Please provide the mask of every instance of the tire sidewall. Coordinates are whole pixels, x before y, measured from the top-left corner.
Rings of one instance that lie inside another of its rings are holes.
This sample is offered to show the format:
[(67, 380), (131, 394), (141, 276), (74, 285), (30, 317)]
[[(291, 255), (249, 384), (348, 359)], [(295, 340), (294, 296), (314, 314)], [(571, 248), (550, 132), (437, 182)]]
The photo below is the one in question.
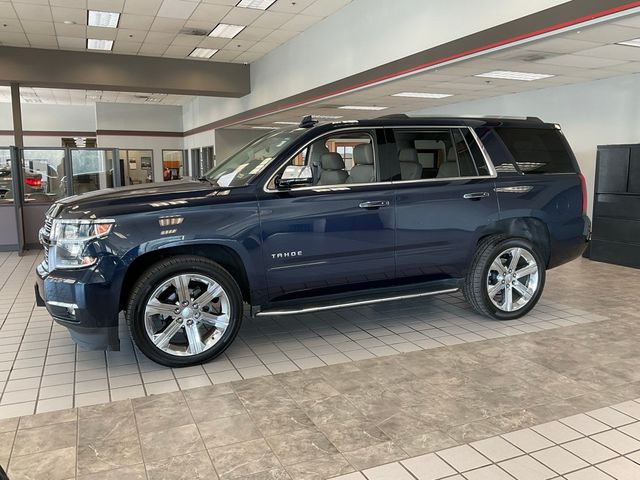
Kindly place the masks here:
[[(522, 317), (534, 308), (543, 292), (546, 278), (545, 264), (536, 248), (528, 240), (516, 238), (510, 238), (502, 241), (493, 246), (487, 262), (482, 268), (482, 286), (481, 288), (483, 301), (493, 317), (499, 320), (510, 320)], [(538, 266), (539, 281), (537, 290), (531, 300), (524, 307), (512, 312), (505, 312), (496, 307), (491, 300), (488, 295), (486, 279), (492, 263), (497, 255), (510, 248), (516, 247), (523, 248), (534, 256)]]
[[(243, 311), (241, 294), (238, 285), (230, 274), (213, 262), (208, 263), (185, 260), (184, 262), (167, 265), (160, 269), (151, 267), (150, 274), (142, 276), (139, 281), (141, 284), (138, 289), (134, 289), (134, 295), (130, 300), (127, 312), (132, 337), (143, 353), (156, 362), (171, 367), (178, 367), (194, 365), (206, 362), (220, 355), (231, 343), (235, 338), (241, 325)], [(228, 296), (230, 306), (229, 325), (220, 340), (208, 350), (197, 355), (181, 357), (169, 354), (156, 347), (146, 333), (144, 311), (152, 293), (163, 282), (176, 275), (189, 273), (207, 276), (221, 285)]]

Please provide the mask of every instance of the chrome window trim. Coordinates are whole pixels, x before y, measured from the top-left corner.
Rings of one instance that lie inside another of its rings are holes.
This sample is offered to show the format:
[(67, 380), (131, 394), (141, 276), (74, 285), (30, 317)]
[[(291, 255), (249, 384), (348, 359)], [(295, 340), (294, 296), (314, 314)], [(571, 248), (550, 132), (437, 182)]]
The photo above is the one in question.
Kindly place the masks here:
[[(316, 137), (305, 143), (302, 147), (280, 164), (276, 170), (264, 184), (263, 189), (264, 193), (274, 193), (306, 191), (318, 191), (319, 194), (323, 191), (330, 191), (351, 190), (351, 187), (356, 187), (380, 185), (398, 185), (424, 183), (443, 182), (460, 180), (465, 181), (472, 180), (493, 179), (497, 178), (497, 172), (490, 158), (488, 153), (473, 128), (465, 125), (448, 125), (444, 126), (436, 125), (401, 125), (399, 126), (390, 126), (368, 127), (360, 126), (336, 130), (335, 132), (340, 132), (354, 130), (399, 129), (422, 129), (426, 128), (441, 129), (468, 129), (471, 133), (482, 153), (485, 162), (489, 170), (490, 175), (482, 175), (459, 177), (451, 177), (409, 180), (402, 180), (378, 182), (343, 184), (301, 187), (294, 188), (287, 190), (269, 189), (268, 186), (275, 177), (279, 170), (310, 145), (322, 137), (329, 134), (323, 134)], [(374, 163), (377, 159), (377, 155), (374, 151)]]

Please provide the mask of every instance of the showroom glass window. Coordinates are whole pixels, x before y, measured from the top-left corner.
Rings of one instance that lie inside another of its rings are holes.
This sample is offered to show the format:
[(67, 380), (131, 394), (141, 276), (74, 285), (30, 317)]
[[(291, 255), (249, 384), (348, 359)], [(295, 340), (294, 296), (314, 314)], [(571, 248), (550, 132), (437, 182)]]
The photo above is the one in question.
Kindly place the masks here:
[(74, 194), (81, 194), (114, 186), (114, 173), (113, 150), (107, 149), (70, 149), (73, 174), (73, 182)]
[[(65, 157), (65, 150), (61, 148), (25, 148), (21, 152), (24, 198), (25, 203), (51, 203), (58, 199), (68, 196), (66, 176), (64, 161)], [(12, 192), (4, 195), (14, 195)]]
[(179, 180), (182, 179), (184, 174), (183, 167), (184, 154), (182, 150), (163, 150), (163, 181)]
[(135, 185), (153, 182), (153, 150), (136, 150), (128, 149), (126, 150), (120, 150), (120, 158), (121, 170), (123, 177), (122, 185)]
[(13, 203), (13, 195), (11, 194), (12, 186), (11, 165), (10, 150), (7, 148), (1, 148), (0, 151), (0, 203)]
[[(451, 128), (431, 128), (427, 127), (423, 129), (394, 129), (394, 133), (399, 164), (399, 172), (394, 179), (402, 181), (413, 180), (440, 179), (485, 175), (487, 168), (479, 148), (475, 148), (475, 156), (464, 137), (467, 129)], [(479, 174), (478, 165), (484, 165), (484, 169)]]

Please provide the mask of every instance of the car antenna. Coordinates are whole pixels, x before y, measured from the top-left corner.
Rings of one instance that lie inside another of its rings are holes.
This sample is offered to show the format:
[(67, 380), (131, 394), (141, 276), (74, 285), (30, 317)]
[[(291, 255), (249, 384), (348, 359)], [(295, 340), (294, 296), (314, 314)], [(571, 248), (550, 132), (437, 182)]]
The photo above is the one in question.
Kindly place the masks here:
[(303, 117), (299, 125), (300, 128), (310, 128), (317, 124), (319, 120), (314, 120), (312, 116), (310, 115), (306, 115), (308, 116)]

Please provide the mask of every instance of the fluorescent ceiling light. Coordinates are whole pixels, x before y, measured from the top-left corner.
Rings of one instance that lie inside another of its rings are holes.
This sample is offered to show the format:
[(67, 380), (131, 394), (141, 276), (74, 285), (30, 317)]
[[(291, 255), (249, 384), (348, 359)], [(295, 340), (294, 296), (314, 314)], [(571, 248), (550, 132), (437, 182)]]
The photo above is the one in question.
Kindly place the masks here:
[(312, 118), (319, 119), (331, 120), (343, 118), (343, 116), (335, 115), (312, 115)]
[(103, 50), (110, 51), (113, 46), (113, 40), (93, 39), (87, 39), (87, 48), (94, 50)]
[(88, 25), (100, 27), (115, 28), (118, 26), (120, 15), (120, 13), (114, 12), (110, 12), (89, 10), (88, 15)]
[(401, 92), (399, 93), (393, 94), (390, 96), (399, 97), (420, 98), (439, 99), (449, 97), (453, 94), (430, 93), (420, 92)]
[(274, 124), (283, 125), (297, 125), (300, 123), (298, 122), (280, 121), (275, 121)]
[(374, 106), (354, 105), (347, 105), (349, 106), (344, 106), (338, 107), (339, 109), (358, 110), (366, 110), (375, 111), (387, 109), (389, 107), (381, 106)]
[(236, 7), (257, 9), (265, 10), (271, 6), (276, 0), (242, 0), (236, 4)]
[(640, 47), (640, 38), (630, 40), (616, 43), (619, 45), (631, 46), (636, 47)]
[(213, 29), (209, 35), (211, 37), (229, 38), (233, 38), (239, 34), (246, 26), (241, 25), (237, 25), (220, 23)]
[(475, 75), (476, 77), (491, 78), (504, 79), (526, 81), (532, 81), (547, 78), (553, 77), (555, 75), (549, 74), (532, 73), (522, 72), (497, 70), (489, 72)]
[(211, 49), (196, 47), (189, 55), (190, 57), (199, 58), (211, 58), (217, 51), (218, 53), (218, 49)]

